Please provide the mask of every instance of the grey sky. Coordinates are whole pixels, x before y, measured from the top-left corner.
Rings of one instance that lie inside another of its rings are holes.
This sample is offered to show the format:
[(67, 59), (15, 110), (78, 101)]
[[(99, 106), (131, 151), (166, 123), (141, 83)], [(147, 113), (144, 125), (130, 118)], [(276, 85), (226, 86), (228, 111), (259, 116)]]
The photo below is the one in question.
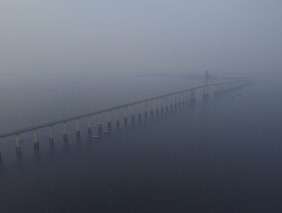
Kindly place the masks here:
[(122, 72), (143, 73), (158, 72), (162, 73), (175, 72), (203, 72), (207, 69), (213, 72), (247, 73), (264, 72), (280, 72), (282, 65), (282, 30), (281, 26), (282, 14), (282, 0), (176, 0), (172, 1), (164, 0), (82, 0), (78, 1), (70, 0), (0, 0), (0, 73), (5, 74), (11, 73), (15, 74), (67, 72)]

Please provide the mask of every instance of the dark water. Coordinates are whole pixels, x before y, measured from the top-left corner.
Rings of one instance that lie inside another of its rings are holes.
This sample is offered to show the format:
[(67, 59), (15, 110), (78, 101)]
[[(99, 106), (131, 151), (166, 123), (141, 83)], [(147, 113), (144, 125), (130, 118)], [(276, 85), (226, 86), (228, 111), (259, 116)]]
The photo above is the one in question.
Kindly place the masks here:
[[(43, 147), (44, 151), (26, 153), (22, 159), (18, 159), (9, 164), (2, 163), (0, 170), (0, 212), (235, 212), (282, 212), (282, 195), (282, 102), (279, 95), (280, 87), (279, 81), (267, 79), (244, 89), (231, 93), (224, 97), (204, 102), (199, 100), (196, 106), (178, 111), (172, 114), (156, 118), (117, 130), (97, 140), (92, 139), (82, 134), (82, 139), (76, 140), (74, 136), (67, 144), (57, 140), (53, 148)], [(31, 149), (31, 142), (26, 149)]]

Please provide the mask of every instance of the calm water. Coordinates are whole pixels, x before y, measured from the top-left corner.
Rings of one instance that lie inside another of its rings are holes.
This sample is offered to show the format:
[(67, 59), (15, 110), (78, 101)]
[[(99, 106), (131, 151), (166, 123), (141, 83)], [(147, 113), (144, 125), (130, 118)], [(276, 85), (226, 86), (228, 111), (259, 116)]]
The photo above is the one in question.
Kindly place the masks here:
[[(280, 79), (264, 79), (251, 86), (232, 93), (224, 97), (205, 101), (199, 100), (196, 106), (179, 111), (169, 115), (142, 122), (119, 130), (115, 130), (109, 135), (105, 135), (97, 141), (82, 134), (80, 141), (73, 137), (67, 144), (57, 138), (54, 148), (49, 148), (47, 139), (41, 138), (41, 150), (37, 153), (32, 151), (32, 142), (25, 140), (22, 159), (16, 159), (14, 147), (6, 142), (6, 149), (9, 154), (8, 158), (13, 160), (3, 162), (0, 167), (0, 212), (217, 212), (281, 212), (282, 182), (282, 101), (279, 95), (281, 90)], [(179, 89), (188, 85), (184, 80), (158, 79), (148, 84), (149, 80), (144, 79), (133, 84), (124, 88), (120, 101), (144, 97), (162, 92)], [(66, 107), (69, 114), (84, 109), (83, 102), (92, 96), (86, 92), (86, 97), (70, 111), (72, 101), (68, 100)], [(56, 115), (50, 107), (49, 114), (29, 121), (30, 125), (37, 120), (56, 117)], [(111, 95), (111, 100), (98, 106), (97, 108), (112, 104), (120, 97)], [(25, 103), (37, 112), (32, 103)], [(10, 126), (2, 125), (2, 131)], [(16, 125), (20, 126), (24, 124), (19, 121)], [(72, 102), (77, 103), (77, 95)], [(7, 123), (11, 122), (6, 115)], [(133, 87), (136, 91), (128, 91)], [(138, 96), (131, 95), (136, 92)], [(117, 82), (117, 87), (122, 88)]]

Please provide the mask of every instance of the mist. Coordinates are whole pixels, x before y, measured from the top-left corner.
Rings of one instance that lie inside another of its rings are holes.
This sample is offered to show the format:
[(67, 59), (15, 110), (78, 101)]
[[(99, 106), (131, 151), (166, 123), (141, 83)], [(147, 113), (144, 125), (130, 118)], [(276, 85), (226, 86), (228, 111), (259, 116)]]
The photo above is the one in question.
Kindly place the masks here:
[(282, 57), (282, 0), (84, 0), (0, 0), (0, 212), (39, 212), (54, 213), (101, 212), (105, 213), (148, 212), (173, 213), (196, 212), (202, 213), (217, 212), (282, 212), (281, 170), (282, 154), (282, 101), (281, 97)]
[(148, 1), (150, 0), (136, 1), (125, 0), (117, 1), (112, 0), (104, 1), (56, 1), (28, 0), (24, 1), (16, 0), (1, 0), (0, 5), (0, 47), (0, 74), (5, 75), (13, 75), (22, 76), (38, 74), (43, 75), (50, 75), (75, 73), (79, 74), (90, 73), (125, 74), (202, 73), (206, 70), (220, 74), (252, 75), (259, 73), (280, 73), (282, 63), (280, 59), (282, 54), (282, 30), (280, 26), (282, 17), (281, 12), (282, 2), (277, 0), (268, 1), (264, 0), (234, 1), (219, 0), (211, 1), (206, 0), (200, 1), (193, 0), (189, 1), (180, 0), (174, 1), (162, 0)]

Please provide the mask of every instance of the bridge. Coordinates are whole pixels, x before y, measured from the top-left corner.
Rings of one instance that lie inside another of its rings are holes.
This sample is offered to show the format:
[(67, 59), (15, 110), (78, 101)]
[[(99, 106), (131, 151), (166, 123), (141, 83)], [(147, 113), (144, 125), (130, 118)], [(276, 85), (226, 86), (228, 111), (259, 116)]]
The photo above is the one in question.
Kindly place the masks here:
[[(76, 137), (80, 138), (81, 132), (80, 122), (85, 119), (87, 123), (87, 129), (88, 135), (94, 138), (100, 138), (103, 132), (105, 134), (109, 133), (113, 125), (118, 129), (121, 125), (126, 126), (130, 122), (134, 123), (136, 119), (140, 121), (143, 119), (145, 120), (157, 116), (174, 112), (177, 109), (195, 105), (196, 101), (196, 97), (201, 97), (204, 99), (208, 99), (212, 96), (217, 97), (221, 96), (233, 90), (249, 85), (251, 82), (243, 81), (238, 81), (215, 83), (210, 84), (208, 80), (208, 73), (207, 73), (204, 85), (170, 93), (163, 95), (117, 106), (106, 109), (88, 113), (64, 119), (25, 128), (5, 133), (0, 135), (0, 144), (2, 143), (4, 138), (15, 137), (16, 145), (16, 154), (21, 157), (21, 135), (29, 133), (32, 133), (33, 139), (33, 146), (35, 151), (39, 151), (39, 143), (37, 133), (39, 130), (48, 131), (50, 145), (54, 145), (53, 129), (56, 128), (62, 127), (62, 136), (64, 141), (67, 142), (69, 137), (68, 130), (68, 123), (75, 122), (76, 130)], [(1, 149), (0, 151), (0, 161), (2, 161)], [(203, 93), (199, 93), (200, 90)]]

